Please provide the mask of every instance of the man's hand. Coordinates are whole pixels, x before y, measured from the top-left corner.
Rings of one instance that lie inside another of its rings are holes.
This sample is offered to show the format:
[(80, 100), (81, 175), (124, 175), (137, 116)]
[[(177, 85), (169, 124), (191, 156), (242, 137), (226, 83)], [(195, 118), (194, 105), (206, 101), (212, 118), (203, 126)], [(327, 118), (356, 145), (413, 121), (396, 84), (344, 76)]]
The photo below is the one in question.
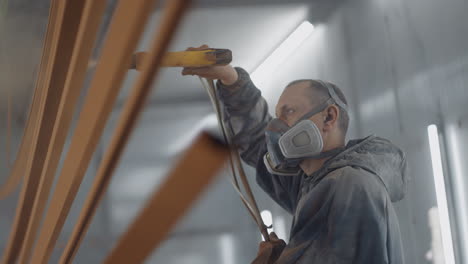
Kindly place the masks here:
[[(182, 75), (196, 75), (204, 78), (216, 80), (220, 80), (223, 84), (227, 85), (231, 85), (237, 81), (238, 77), (237, 71), (230, 65), (224, 66), (218, 66), (196, 67), (189, 67), (183, 68)], [(206, 45), (203, 45), (197, 48), (191, 47), (187, 49), (187, 51), (204, 50), (210, 48)]]
[(274, 264), (281, 254), (286, 245), (285, 241), (281, 239), (278, 238), (276, 234), (273, 232), (271, 233), (270, 234), (270, 241), (266, 242), (262, 242), (260, 243), (258, 253), (256, 259), (251, 263), (254, 264)]

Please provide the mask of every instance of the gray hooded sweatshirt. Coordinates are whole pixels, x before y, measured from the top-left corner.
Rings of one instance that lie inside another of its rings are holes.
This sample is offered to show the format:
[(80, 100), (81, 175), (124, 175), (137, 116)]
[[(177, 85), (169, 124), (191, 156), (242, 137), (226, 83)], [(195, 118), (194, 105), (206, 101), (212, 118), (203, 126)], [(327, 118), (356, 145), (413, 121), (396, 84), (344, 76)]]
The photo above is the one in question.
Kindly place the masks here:
[(247, 72), (241, 68), (236, 68), (240, 80), (229, 86), (225, 86), (218, 82), (218, 92), (224, 107), (225, 120), (231, 123), (234, 135), (233, 140), (238, 146), (243, 160), (257, 169), (257, 182), (268, 195), (293, 216), (293, 221), (290, 233), (290, 241), (276, 262), (281, 264), (302, 263), (324, 264), (331, 263), (388, 263), (397, 264), (404, 263), (398, 221), (392, 202), (403, 199), (406, 187), (406, 162), (404, 153), (388, 140), (373, 136), (360, 140), (351, 140), (344, 151), (328, 160), (321, 169), (309, 176), (304, 173), (298, 176), (282, 176), (270, 174), (263, 163), (263, 156), (266, 152), (265, 128), (272, 117), (268, 113), (267, 105), (260, 92), (251, 81)]

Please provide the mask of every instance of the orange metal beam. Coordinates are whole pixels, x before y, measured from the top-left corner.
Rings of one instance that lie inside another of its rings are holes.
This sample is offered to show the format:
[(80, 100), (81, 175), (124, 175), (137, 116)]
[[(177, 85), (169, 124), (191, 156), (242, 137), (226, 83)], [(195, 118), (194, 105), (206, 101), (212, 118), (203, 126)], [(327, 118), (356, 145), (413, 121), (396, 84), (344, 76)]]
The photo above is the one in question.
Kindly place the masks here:
[(36, 85), (36, 89), (31, 111), (31, 120), (28, 124), (20, 151), (20, 155), (15, 163), (13, 173), (24, 174), (24, 183), (22, 187), (14, 221), (7, 247), (2, 261), (6, 264), (15, 263), (23, 242), (38, 186), (40, 177), (55, 121), (70, 61), (80, 17), (83, 6), (82, 1), (75, 0), (73, 1), (52, 1), (49, 20), (38, 79)]
[(49, 206), (32, 255), (31, 262), (44, 264), (48, 262), (50, 256), (78, 190), (103, 131), (107, 120), (112, 110), (118, 94), (133, 53), (143, 32), (147, 20), (154, 9), (154, 0), (120, 0), (114, 12), (113, 17), (92, 82), (89, 89), (75, 130), (57, 182), (57, 187), (51, 197)]
[(86, 0), (84, 6), (75, 45), (71, 59), (69, 70), (66, 75), (66, 80), (64, 85), (64, 89), (57, 114), (57, 119), (54, 126), (44, 165), (40, 179), (39, 187), (34, 200), (34, 204), (21, 251), (19, 255), (19, 263), (26, 263), (29, 261), (33, 246), (44, 211), (63, 149), (73, 116), (84, 82), (86, 75), (88, 62), (92, 53), (102, 19), (106, 6), (106, 1), (102, 1)]

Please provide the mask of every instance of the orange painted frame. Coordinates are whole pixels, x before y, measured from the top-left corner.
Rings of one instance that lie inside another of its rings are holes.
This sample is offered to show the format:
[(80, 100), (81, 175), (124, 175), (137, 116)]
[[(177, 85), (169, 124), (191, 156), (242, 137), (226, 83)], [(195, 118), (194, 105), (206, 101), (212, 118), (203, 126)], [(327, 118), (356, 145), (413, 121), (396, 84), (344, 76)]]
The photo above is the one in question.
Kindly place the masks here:
[(113, 18), (103, 46), (102, 53), (89, 89), (72, 138), (68, 153), (66, 154), (62, 169), (57, 180), (57, 185), (61, 188), (56, 188), (52, 194), (49, 207), (45, 214), (45, 218), (32, 255), (31, 263), (47, 263), (60, 233), (88, 166), (118, 95), (120, 87), (131, 60), (131, 57), (142, 34), (147, 20), (154, 9), (154, 0), (120, 0), (114, 12)]
[(39, 187), (34, 200), (34, 204), (22, 248), (19, 255), (19, 263), (28, 263), (41, 220), (42, 220), (44, 211), (64, 146), (72, 120), (75, 109), (82, 90), (88, 67), (88, 62), (90, 59), (105, 10), (107, 2), (105, 1), (86, 0), (80, 21), (75, 45), (71, 59), (69, 70), (66, 74), (66, 79), (57, 115), (57, 119), (54, 126), (44, 165), (40, 179)]
[(21, 191), (14, 222), (6, 250), (2, 261), (6, 264), (15, 263), (21, 248), (31, 213), (41, 174), (53, 127), (55, 123), (60, 100), (63, 90), (66, 75), (69, 65), (83, 5), (81, 1), (75, 0), (73, 1), (52, 1), (51, 5), (49, 22), (46, 35), (34, 99), (31, 110), (30, 123), (28, 122), (27, 128), (20, 151), (20, 155), (15, 163), (13, 173), (24, 174), (24, 181)]

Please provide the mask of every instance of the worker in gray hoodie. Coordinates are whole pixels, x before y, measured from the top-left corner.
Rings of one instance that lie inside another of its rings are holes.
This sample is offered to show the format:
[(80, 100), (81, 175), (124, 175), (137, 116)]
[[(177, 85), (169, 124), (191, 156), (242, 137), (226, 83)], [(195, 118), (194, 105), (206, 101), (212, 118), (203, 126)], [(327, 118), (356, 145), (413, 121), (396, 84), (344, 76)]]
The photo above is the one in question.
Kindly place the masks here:
[[(224, 107), (225, 121), (231, 124), (234, 134), (233, 140), (239, 149), (243, 160), (248, 164), (255, 167), (257, 182), (270, 197), (293, 216), (290, 239), (287, 245), (273, 234), (271, 242), (261, 242), (255, 264), (276, 263), (286, 264), (299, 263), (325, 264), (337, 263), (404, 264), (398, 219), (392, 203), (403, 199), (407, 185), (405, 154), (388, 140), (374, 136), (345, 143), (349, 120), (347, 101), (340, 89), (334, 84), (318, 80), (299, 80), (291, 82), (284, 90), (276, 107), (276, 119), (269, 115), (267, 104), (245, 70), (228, 65), (197, 68), (185, 68), (182, 73), (186, 75), (194, 75), (217, 80), (217, 90)], [(209, 48), (202, 46), (191, 50)]]

